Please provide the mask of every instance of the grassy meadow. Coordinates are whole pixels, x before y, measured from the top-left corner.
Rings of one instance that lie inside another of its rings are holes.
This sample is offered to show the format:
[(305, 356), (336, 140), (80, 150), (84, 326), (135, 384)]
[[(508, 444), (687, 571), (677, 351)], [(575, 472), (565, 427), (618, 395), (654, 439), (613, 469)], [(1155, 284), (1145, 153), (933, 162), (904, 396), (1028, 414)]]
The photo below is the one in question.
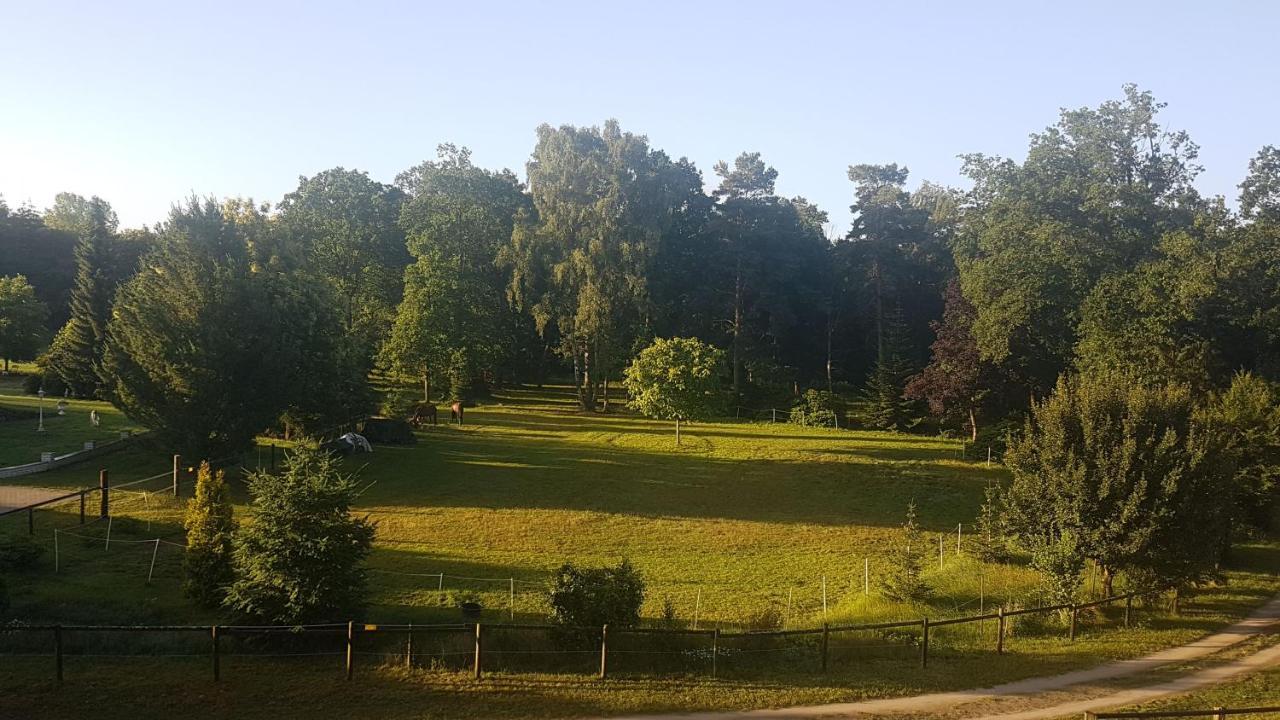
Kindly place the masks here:
[[(564, 561), (592, 565), (630, 558), (648, 581), (644, 620), (656, 623), (669, 608), (677, 625), (731, 629), (788, 627), (972, 614), (1005, 603), (1035, 604), (1038, 588), (1035, 574), (1019, 563), (984, 566), (962, 551), (987, 483), (1002, 478), (1003, 469), (963, 457), (960, 442), (941, 438), (730, 421), (690, 425), (677, 448), (672, 426), (623, 413), (579, 414), (567, 388), (510, 389), (466, 414), (466, 424), (425, 428), (413, 447), (382, 446), (345, 462), (363, 487), (356, 510), (378, 521), (365, 620), (383, 623), (457, 623), (461, 600), (482, 602), (485, 622), (542, 622), (546, 617), (545, 582)], [(661, 679), (632, 675), (604, 682), (589, 679), (591, 658), (537, 673), (498, 673), (478, 683), (446, 662), (429, 671), (363, 667), (355, 686), (378, 692), (342, 692), (339, 657), (318, 658), (277, 675), (268, 659), (233, 659), (220, 686), (207, 679), (207, 660), (143, 658), (134, 651), (123, 662), (71, 658), (68, 674), (97, 676), (90, 685), (70, 683), (54, 694), (46, 659), (0, 657), (0, 695), (10, 702), (80, 703), (96, 692), (128, 694), (134, 672), (159, 689), (134, 717), (163, 717), (176, 694), (193, 690), (208, 701), (191, 712), (266, 718), (302, 696), (328, 710), (370, 717), (546, 717), (782, 705), (970, 687), (1073, 669), (1188, 641), (1242, 615), (1280, 590), (1280, 544), (1259, 541), (1239, 548), (1225, 585), (1194, 589), (1181, 617), (1143, 606), (1133, 629), (1119, 630), (1118, 607), (1084, 618), (1079, 642), (1067, 643), (1058, 620), (1014, 623), (1006, 656), (994, 656), (994, 623), (938, 629), (930, 668), (920, 670), (910, 638), (852, 637), (825, 677), (817, 672), (812, 647), (755, 655), (750, 646), (725, 644), (719, 680), (709, 680), (700, 655)], [(180, 595), (181, 547), (180, 504), (167, 494), (165, 477), (116, 492), (109, 549), (103, 520), (79, 527), (77, 503), (36, 513), (36, 541), (48, 548), (35, 569), (7, 578), (13, 611), (30, 621), (102, 623), (205, 623), (229, 621), (217, 612), (194, 607)], [(933, 544), (927, 577), (937, 592), (928, 606), (907, 607), (877, 597), (877, 578), (908, 503), (914, 499), (931, 541), (942, 541), (941, 565)], [(171, 462), (164, 450), (144, 442), (87, 464), (26, 478), (33, 485), (75, 488), (96, 484), (98, 465), (109, 468), (114, 485), (163, 473)], [(270, 465), (271, 448), (264, 444), (241, 459), (244, 468)], [(362, 664), (397, 663), (394, 647), (378, 646)], [(26, 517), (0, 518), (0, 532), (25, 535)], [(250, 521), (239, 475), (232, 488), (241, 521)], [(871, 592), (864, 595), (864, 567), (869, 569)], [(60, 529), (55, 570), (52, 534)], [(956, 525), (962, 525), (961, 552), (956, 552)]]

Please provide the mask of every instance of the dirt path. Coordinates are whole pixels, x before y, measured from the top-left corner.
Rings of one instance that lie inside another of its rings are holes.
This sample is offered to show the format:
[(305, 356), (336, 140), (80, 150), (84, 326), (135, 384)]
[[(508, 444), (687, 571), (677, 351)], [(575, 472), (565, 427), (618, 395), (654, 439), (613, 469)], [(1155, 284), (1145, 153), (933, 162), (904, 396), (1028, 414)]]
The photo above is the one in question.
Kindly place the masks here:
[(0, 512), (22, 507), (66, 494), (72, 491), (65, 489), (53, 489), (29, 486), (4, 485), (0, 487)]
[[(1094, 668), (1053, 676), (1027, 679), (988, 688), (905, 697), (801, 707), (760, 710), (641, 716), (613, 720), (740, 720), (770, 718), (830, 718), (905, 715), (915, 717), (933, 716), (999, 718), (1003, 720), (1042, 720), (1137, 703), (1218, 683), (1237, 675), (1280, 664), (1280, 645), (1219, 666), (1199, 670), (1177, 678), (1138, 688), (1100, 692), (1088, 684), (1139, 674), (1176, 663), (1198, 660), (1238, 644), (1280, 624), (1280, 596), (1244, 619), (1223, 630), (1191, 643), (1130, 660), (1113, 662)], [(1068, 691), (1062, 698), (1039, 707), (1027, 708), (1035, 699)], [(1071, 697), (1071, 690), (1095, 693), (1092, 697)]]

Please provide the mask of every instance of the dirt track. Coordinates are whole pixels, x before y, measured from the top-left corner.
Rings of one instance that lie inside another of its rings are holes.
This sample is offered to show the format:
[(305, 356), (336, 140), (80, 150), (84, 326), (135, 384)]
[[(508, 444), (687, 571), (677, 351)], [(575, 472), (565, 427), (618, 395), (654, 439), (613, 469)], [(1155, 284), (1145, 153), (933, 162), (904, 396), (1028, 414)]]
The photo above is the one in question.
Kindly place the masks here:
[(1201, 659), (1236, 645), (1280, 625), (1280, 596), (1236, 624), (1192, 643), (1134, 659), (1105, 664), (1098, 667), (1055, 676), (1028, 679), (987, 688), (908, 697), (764, 710), (637, 716), (614, 720), (738, 720), (774, 718), (856, 718), (901, 716), (915, 718), (999, 718), (1003, 720), (1043, 720), (1138, 703), (1223, 682), (1232, 677), (1280, 664), (1280, 646), (1271, 647), (1237, 660), (1145, 686), (1120, 690), (1093, 688), (1092, 683), (1133, 676), (1167, 666)]

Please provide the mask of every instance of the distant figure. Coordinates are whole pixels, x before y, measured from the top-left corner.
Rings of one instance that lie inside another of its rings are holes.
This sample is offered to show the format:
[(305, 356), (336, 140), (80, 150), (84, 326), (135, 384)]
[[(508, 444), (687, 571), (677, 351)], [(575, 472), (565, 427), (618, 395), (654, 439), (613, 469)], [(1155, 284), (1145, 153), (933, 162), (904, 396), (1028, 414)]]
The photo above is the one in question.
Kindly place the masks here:
[(460, 401), (454, 401), (451, 406), (451, 422), (456, 420), (459, 425), (463, 425), (463, 403)]
[(66, 411), (67, 403), (65, 399), (59, 399), (57, 406), (57, 416), (64, 416)]
[(416, 428), (425, 424), (428, 419), (432, 425), (438, 424), (437, 417), (437, 407), (427, 402), (417, 403), (413, 412), (408, 419), (409, 424)]
[(89, 418), (92, 426), (96, 428), (100, 426), (100, 419), (98, 414), (96, 410), (91, 410)]

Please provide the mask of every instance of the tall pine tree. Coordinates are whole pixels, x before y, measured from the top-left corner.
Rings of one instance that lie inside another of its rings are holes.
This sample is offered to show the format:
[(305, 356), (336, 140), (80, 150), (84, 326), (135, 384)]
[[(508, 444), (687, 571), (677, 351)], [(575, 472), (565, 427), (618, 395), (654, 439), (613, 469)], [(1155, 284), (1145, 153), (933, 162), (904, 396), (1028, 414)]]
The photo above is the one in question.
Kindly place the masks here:
[(106, 202), (94, 196), (88, 203), (88, 216), (75, 250), (77, 273), (71, 296), (71, 316), (54, 340), (45, 362), (46, 369), (63, 381), (75, 395), (88, 397), (99, 395), (102, 387), (99, 375), (106, 325), (109, 318), (115, 285), (111, 270), (114, 266), (111, 255), (114, 214)]

